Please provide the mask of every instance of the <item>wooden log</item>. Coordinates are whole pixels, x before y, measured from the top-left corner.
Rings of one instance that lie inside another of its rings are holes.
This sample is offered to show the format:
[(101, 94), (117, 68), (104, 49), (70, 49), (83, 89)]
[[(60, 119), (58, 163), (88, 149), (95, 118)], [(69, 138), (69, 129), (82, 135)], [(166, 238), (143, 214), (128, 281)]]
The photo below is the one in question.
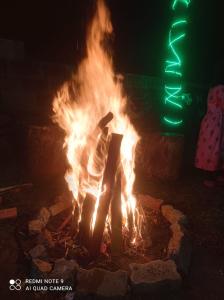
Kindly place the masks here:
[[(129, 229), (128, 236), (129, 237), (128, 240), (131, 244), (131, 242), (133, 235), (133, 225), (134, 227), (133, 219), (133, 215), (131, 210), (128, 210), (127, 213), (128, 229)], [(124, 170), (122, 164), (120, 169), (121, 175), (121, 190), (124, 190), (126, 185), (127, 184), (125, 175)], [(125, 195), (125, 201), (127, 204), (128, 200), (128, 199)]]
[(98, 124), (98, 127), (103, 130), (107, 125), (113, 118), (113, 115), (110, 111), (107, 115), (102, 118)]
[(103, 169), (105, 161), (106, 146), (108, 137), (108, 127), (105, 127), (102, 131), (102, 133), (99, 140), (96, 150), (94, 158), (94, 169), (98, 171), (96, 172), (99, 173), (103, 172)]
[(95, 227), (94, 228), (91, 246), (91, 255), (94, 259), (99, 253), (105, 226), (106, 218), (108, 213), (114, 186), (115, 178), (116, 171), (119, 158), (121, 141), (123, 136), (119, 134), (114, 134), (113, 132), (108, 151), (108, 156), (103, 178), (102, 189), (102, 194), (100, 198), (96, 219)]
[[(91, 223), (92, 217), (94, 210), (96, 199), (94, 196), (89, 193), (87, 193), (85, 198), (83, 202), (82, 208), (81, 221), (79, 225), (79, 230), (78, 239), (80, 243), (88, 248), (89, 248), (90, 239), (91, 235)], [(102, 133), (96, 149), (96, 151), (94, 159), (94, 168), (100, 173), (103, 163), (104, 158), (103, 156), (104, 152), (104, 148), (105, 146), (108, 133), (108, 129), (106, 126), (102, 131)], [(91, 176), (91, 174), (88, 175)]]
[(64, 229), (65, 226), (70, 222), (72, 218), (72, 214), (69, 214), (66, 218), (61, 224), (58, 228), (57, 231), (59, 232)]
[(69, 208), (71, 208), (72, 204), (72, 202), (64, 200), (65, 201), (61, 201), (49, 207), (49, 210), (52, 216), (58, 215), (60, 213), (65, 210)]
[[(87, 167), (89, 156), (88, 151), (88, 147), (91, 145), (92, 141), (95, 141), (102, 130), (102, 134), (99, 142), (97, 147), (97, 151), (99, 151), (99, 143), (103, 144), (102, 143), (102, 139), (103, 137), (107, 137), (108, 132), (108, 128), (106, 126), (113, 118), (113, 114), (110, 112), (100, 120), (96, 127), (93, 131), (91, 135), (89, 135), (85, 148), (84, 147), (83, 152), (81, 158), (81, 164), (84, 170), (85, 169), (87, 173)], [(82, 181), (82, 178), (80, 178), (80, 181)]]
[(19, 191), (23, 188), (29, 188), (33, 187), (33, 184), (31, 183), (23, 183), (25, 184), (20, 184), (6, 187), (0, 188), (0, 194), (14, 190)]
[(91, 135), (88, 137), (86, 145), (87, 144), (83, 150), (82, 156), (81, 159), (81, 164), (82, 164), (84, 168), (86, 168), (88, 161), (88, 146), (91, 145), (91, 141), (94, 140), (96, 140), (98, 135), (102, 130), (103, 134), (103, 135), (108, 134), (108, 128), (106, 127), (109, 122), (113, 119), (113, 114), (110, 112), (100, 120), (96, 127), (93, 131)]
[[(96, 150), (94, 161), (95, 168), (99, 171), (102, 166), (102, 160), (104, 160), (103, 154), (108, 134), (108, 129), (106, 126), (113, 118), (113, 114), (110, 112), (100, 120), (92, 135), (89, 138), (89, 142), (83, 151), (82, 157), (81, 159), (81, 163), (83, 167), (87, 173), (88, 155), (87, 147), (91, 144), (91, 139), (96, 139), (98, 134), (99, 134), (99, 130), (102, 131)], [(81, 219), (79, 226), (79, 231), (78, 238), (81, 244), (83, 244), (87, 247), (89, 247), (91, 225), (92, 213), (93, 215), (96, 200), (95, 197), (88, 193), (83, 201)], [(80, 185), (82, 181), (82, 178), (80, 178)], [(89, 173), (88, 176), (92, 176)], [(81, 197), (81, 195), (78, 196)]]
[(120, 171), (117, 173), (115, 186), (112, 199), (111, 202), (111, 248), (112, 256), (115, 256), (120, 255), (122, 248), (122, 217), (121, 196), (121, 175)]
[(15, 208), (11, 208), (5, 209), (0, 210), (0, 219), (4, 219), (17, 217), (17, 208), (13, 207)]
[(80, 209), (79, 205), (76, 202), (75, 205), (73, 208), (73, 213), (71, 217), (70, 228), (70, 235), (73, 237), (77, 236), (78, 231), (79, 227), (79, 223)]
[(84, 201), (83, 204), (82, 210), (81, 219), (79, 226), (79, 234), (78, 238), (80, 243), (87, 248), (89, 248), (90, 239), (91, 235), (91, 224), (92, 216), (93, 214), (96, 201), (96, 198), (92, 195), (88, 193), (87, 193)]

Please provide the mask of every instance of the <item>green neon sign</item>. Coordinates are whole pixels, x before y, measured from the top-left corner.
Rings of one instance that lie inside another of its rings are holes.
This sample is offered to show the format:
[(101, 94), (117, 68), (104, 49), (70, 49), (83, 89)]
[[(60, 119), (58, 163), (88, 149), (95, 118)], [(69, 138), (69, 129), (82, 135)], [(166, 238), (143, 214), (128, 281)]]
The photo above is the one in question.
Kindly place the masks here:
[(170, 119), (169, 117), (169, 119), (165, 117), (164, 118), (163, 117), (164, 121), (172, 125), (179, 125), (183, 123), (183, 121), (181, 120), (179, 121)]
[[(165, 63), (165, 68), (164, 72), (165, 76), (164, 98), (165, 110), (165, 115), (162, 120), (168, 125), (178, 126), (182, 124), (183, 120), (181, 116), (181, 112), (183, 109), (183, 102), (184, 98), (182, 81), (183, 73), (182, 67), (183, 63), (182, 55), (181, 51), (181, 47), (186, 36), (186, 28), (188, 24), (187, 15), (187, 9), (191, 1), (192, 0), (172, 0), (172, 9), (174, 13), (174, 17), (170, 27), (168, 38), (168, 57)], [(175, 118), (170, 116), (170, 112), (174, 111)], [(168, 115), (167, 110), (170, 110)]]
[(187, 7), (188, 7), (191, 1), (192, 0), (174, 0), (172, 5), (172, 9), (175, 10), (178, 4), (183, 4)]
[(165, 98), (165, 104), (171, 104), (177, 107), (178, 108), (182, 109), (183, 107), (180, 103), (179, 98), (182, 98), (182, 96), (180, 96), (180, 92), (182, 91), (182, 86), (173, 87), (169, 86), (165, 86), (166, 97)]

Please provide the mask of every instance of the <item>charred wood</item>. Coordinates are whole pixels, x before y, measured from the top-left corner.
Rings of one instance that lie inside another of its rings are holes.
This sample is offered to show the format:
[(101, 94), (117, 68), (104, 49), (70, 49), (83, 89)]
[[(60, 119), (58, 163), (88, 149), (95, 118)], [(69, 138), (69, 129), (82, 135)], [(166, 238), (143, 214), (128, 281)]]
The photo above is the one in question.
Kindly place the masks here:
[(122, 216), (121, 195), (121, 175), (120, 170), (117, 174), (116, 179), (113, 195), (111, 203), (111, 248), (112, 256), (116, 256), (120, 254), (122, 249)]
[(103, 181), (102, 186), (102, 194), (100, 198), (96, 219), (95, 227), (93, 233), (92, 241), (91, 246), (91, 253), (92, 257), (96, 257), (99, 253), (105, 226), (106, 218), (108, 214), (109, 209), (115, 181), (115, 177), (120, 154), (120, 150), (121, 142), (123, 137), (122, 135), (113, 133), (111, 139), (109, 147), (107, 161), (104, 173)]

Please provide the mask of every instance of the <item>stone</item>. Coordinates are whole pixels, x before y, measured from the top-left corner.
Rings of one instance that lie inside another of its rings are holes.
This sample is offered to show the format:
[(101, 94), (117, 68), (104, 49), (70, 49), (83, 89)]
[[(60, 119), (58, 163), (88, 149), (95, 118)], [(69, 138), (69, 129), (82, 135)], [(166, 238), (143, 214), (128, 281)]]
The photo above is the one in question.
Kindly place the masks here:
[(37, 245), (29, 251), (30, 256), (33, 258), (43, 257), (46, 256), (46, 248), (42, 245)]
[(156, 260), (145, 264), (140, 264), (134, 263), (130, 264), (130, 268), (131, 272), (130, 276), (132, 287), (133, 293), (142, 294), (154, 293), (163, 291), (164, 289), (169, 290), (173, 290), (179, 288), (181, 283), (181, 279), (180, 275), (177, 271), (176, 265), (174, 261), (170, 260), (164, 261), (160, 260)]
[(178, 271), (186, 275), (188, 274), (191, 260), (192, 247), (191, 242), (186, 230), (180, 225), (180, 224), (176, 223), (170, 226), (170, 228), (172, 232), (172, 237), (169, 242), (168, 247), (168, 254), (169, 258), (174, 260), (177, 266)]
[(44, 228), (44, 224), (40, 221), (42, 220), (37, 219), (35, 220), (31, 220), (28, 225), (29, 233), (32, 235), (36, 234), (40, 234), (43, 228)]
[(71, 278), (72, 276), (76, 274), (79, 267), (76, 261), (74, 260), (67, 260), (64, 258), (60, 258), (55, 261), (55, 264), (53, 270), (50, 275), (51, 278), (55, 278), (67, 280)]
[(185, 215), (180, 211), (176, 209), (172, 208), (174, 207), (170, 205), (162, 205), (161, 211), (163, 216), (166, 218), (168, 222), (172, 224), (176, 223), (183, 224), (187, 224), (187, 219)]
[(41, 208), (38, 218), (42, 223), (46, 226), (48, 222), (51, 215), (50, 211), (46, 208), (44, 207), (42, 208)]
[(117, 297), (121, 297), (126, 295), (128, 291), (128, 274), (126, 271), (120, 270), (113, 272), (108, 271), (100, 268), (94, 268), (89, 270), (81, 269), (78, 271), (77, 278), (77, 294), (85, 296), (91, 294), (96, 296), (107, 297), (113, 297), (117, 300)]
[(163, 203), (163, 200), (154, 198), (152, 196), (148, 195), (139, 194), (137, 197), (138, 201), (142, 206), (144, 208), (146, 208), (154, 210), (159, 210), (161, 207)]
[(36, 258), (34, 260), (33, 258), (33, 263), (35, 267), (36, 267), (39, 272), (44, 273), (50, 273), (52, 269), (52, 264), (50, 264), (50, 263), (40, 259)]
[(75, 298), (75, 293), (73, 292), (67, 292), (64, 299), (67, 300), (74, 300)]
[(180, 247), (181, 243), (182, 238), (183, 240), (184, 234), (184, 233), (181, 228), (181, 225), (177, 224), (179, 223), (175, 223), (170, 226), (171, 233), (172, 231), (172, 236), (169, 242), (168, 247), (168, 252), (170, 255), (174, 254), (174, 255), (179, 252)]

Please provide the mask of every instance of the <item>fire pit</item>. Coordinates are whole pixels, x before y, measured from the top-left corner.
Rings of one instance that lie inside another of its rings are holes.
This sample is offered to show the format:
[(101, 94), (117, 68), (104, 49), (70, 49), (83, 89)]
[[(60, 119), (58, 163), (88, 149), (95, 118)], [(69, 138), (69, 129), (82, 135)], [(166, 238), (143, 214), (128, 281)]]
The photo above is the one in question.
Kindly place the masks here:
[[(110, 297), (126, 296), (147, 294), (153, 295), (177, 290), (181, 286), (182, 276), (188, 275), (191, 253), (191, 245), (187, 230), (187, 217), (171, 206), (163, 204), (162, 200), (146, 195), (136, 194), (137, 201), (144, 214), (144, 226), (142, 226), (142, 244), (137, 246), (124, 242), (121, 253), (114, 255), (112, 250), (111, 239), (104, 237), (97, 257), (92, 257), (92, 251), (81, 243), (79, 238), (74, 237), (74, 225), (71, 221), (72, 209), (69, 196), (65, 195), (56, 198), (56, 203), (47, 208), (42, 208), (36, 219), (30, 221), (28, 225), (30, 238), (28, 240), (20, 236), (20, 242), (24, 251), (31, 260), (31, 269), (28, 277), (38, 279), (63, 279), (65, 286), (70, 286), (76, 298), (91, 295)], [(58, 291), (70, 291), (64, 289)]]
[(68, 165), (65, 177), (67, 184), (67, 192), (59, 198), (55, 204), (41, 209), (37, 218), (29, 222), (29, 233), (34, 236), (32, 242), (36, 245), (31, 249), (27, 249), (28, 254), (32, 259), (32, 273), (34, 278), (59, 278), (70, 282), (74, 289), (77, 297), (91, 294), (108, 297), (115, 297), (141, 293), (153, 293), (158, 290), (178, 288), (181, 282), (181, 273), (186, 274), (189, 266), (190, 251), (186, 229), (186, 217), (180, 212), (168, 205), (163, 205), (163, 201), (146, 195), (138, 195), (133, 192), (133, 186), (135, 179), (135, 151), (139, 137), (127, 113), (128, 109), (127, 99), (122, 90), (121, 76), (115, 76), (111, 58), (106, 50), (108, 38), (112, 31), (109, 13), (102, 0), (97, 3), (96, 12), (88, 31), (87, 42), (87, 56), (81, 63), (75, 75), (58, 92), (53, 102), (53, 121), (59, 125), (64, 131), (64, 149), (67, 157)]

